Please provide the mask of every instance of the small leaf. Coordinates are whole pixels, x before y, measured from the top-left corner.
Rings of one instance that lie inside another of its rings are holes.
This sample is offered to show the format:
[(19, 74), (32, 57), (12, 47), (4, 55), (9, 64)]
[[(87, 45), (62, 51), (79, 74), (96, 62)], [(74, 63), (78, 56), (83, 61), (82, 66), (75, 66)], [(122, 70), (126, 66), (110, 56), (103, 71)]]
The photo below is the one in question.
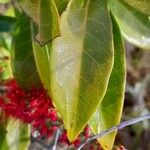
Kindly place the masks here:
[(18, 18), (18, 20), (15, 26), (13, 40), (12, 60), (12, 67), (15, 78), (19, 83), (22, 87), (26, 88), (30, 88), (34, 86), (39, 87), (40, 85), (40, 81), (36, 68), (33, 54), (32, 41), (32, 34), (31, 25), (32, 25), (30, 21), (27, 17), (22, 14), (20, 14)]
[(27, 150), (29, 145), (30, 139), (30, 130), (29, 125), (21, 123), (20, 121), (19, 123), (19, 120), (10, 119), (8, 122), (7, 129), (7, 133), (6, 137), (8, 145), (9, 146), (8, 150)]
[(54, 0), (60, 15), (61, 15), (61, 13), (65, 10), (66, 10), (68, 2), (70, 1), (68, 0)]
[(1, 16), (0, 14), (0, 32), (10, 32), (12, 29), (15, 23), (16, 19), (12, 17), (6, 16)]
[(34, 55), (37, 68), (38, 71), (42, 82), (44, 87), (49, 90), (49, 94), (51, 93), (50, 90), (51, 92), (50, 88), (51, 90), (50, 85), (50, 73), (51, 75), (50, 70), (51, 72), (50, 67), (50, 63), (51, 47), (51, 43), (49, 43), (43, 47), (40, 47), (38, 44), (34, 43), (33, 46)]
[(51, 92), (55, 103), (63, 118), (64, 123), (68, 133), (68, 137), (70, 141), (73, 141), (78, 135), (84, 127), (93, 113), (94, 113), (98, 105), (101, 101), (104, 95), (107, 88), (107, 84), (111, 73), (113, 62), (112, 30), (110, 16), (106, 0), (80, 0), (72, 0), (69, 5), (66, 11), (64, 12), (60, 21), (60, 25), (62, 36), (57, 38), (53, 41), (50, 60), (51, 70)]
[(43, 46), (51, 40), (60, 35), (59, 28), (59, 14), (58, 14), (56, 6), (54, 0), (31, 0), (18, 0), (20, 6), (34, 22), (37, 26), (38, 28), (38, 33), (36, 36), (36, 40), (41, 44), (39, 45)]
[(150, 0), (124, 0), (124, 1), (136, 9), (142, 12), (143, 13), (147, 14), (145, 15), (150, 15)]
[(1, 112), (0, 110), (0, 149), (3, 150), (8, 150), (8, 144), (6, 138), (6, 132), (7, 134), (6, 127), (6, 122), (8, 121), (4, 121), (4, 117), (2, 113)]
[(150, 49), (150, 20), (147, 15), (146, 17), (144, 14), (140, 13), (122, 1), (118, 0), (109, 0), (110, 8), (114, 16), (118, 23), (124, 37), (130, 42), (134, 44), (139, 47), (146, 49)]
[[(102, 131), (112, 127), (115, 125), (119, 124), (121, 117), (123, 106), (124, 99), (125, 83), (125, 52), (122, 40), (120, 31), (118, 26), (113, 17), (112, 19), (113, 24), (114, 42), (114, 52), (115, 50), (114, 59), (114, 64), (113, 69), (111, 75), (106, 93), (102, 101), (97, 110), (93, 116), (90, 121), (90, 124), (95, 134), (102, 132)], [(100, 138), (99, 141), (104, 150), (108, 150), (112, 149), (112, 148), (116, 134), (116, 132), (113, 132), (113, 133), (106, 135)]]

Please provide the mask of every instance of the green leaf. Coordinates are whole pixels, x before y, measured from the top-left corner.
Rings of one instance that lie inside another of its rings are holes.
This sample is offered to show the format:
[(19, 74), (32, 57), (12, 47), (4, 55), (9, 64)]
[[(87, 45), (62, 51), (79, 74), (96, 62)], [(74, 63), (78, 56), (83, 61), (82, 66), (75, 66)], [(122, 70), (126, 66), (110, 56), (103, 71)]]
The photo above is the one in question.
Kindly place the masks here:
[(19, 123), (19, 120), (10, 119), (7, 126), (7, 133), (6, 137), (7, 141), (9, 147), (8, 150), (27, 150), (30, 142), (30, 130), (29, 125), (21, 123), (20, 121)]
[(65, 10), (66, 10), (68, 2), (70, 1), (68, 0), (54, 0), (60, 15), (61, 15), (61, 13)]
[(36, 35), (36, 39), (42, 46), (46, 44), (49, 41), (60, 35), (59, 28), (59, 14), (58, 14), (56, 6), (54, 0), (38, 0), (34, 1), (28, 0), (18, 0), (20, 6), (34, 22), (37, 26), (38, 28), (38, 34)]
[(150, 47), (150, 21), (148, 17), (141, 13), (140, 13), (122, 1), (118, 0), (109, 0), (110, 8), (114, 16), (118, 23), (124, 37), (130, 42), (134, 44), (139, 47), (146, 49), (149, 49)]
[(13, 73), (15, 78), (19, 83), (22, 87), (26, 88), (30, 88), (34, 86), (39, 87), (40, 85), (40, 81), (36, 68), (33, 54), (32, 39), (32, 33), (31, 26), (32, 24), (28, 18), (22, 14), (21, 14), (18, 16), (18, 20), (15, 26), (13, 40), (12, 60), (12, 65)]
[[(12, 78), (12, 73), (11, 66), (10, 61), (11, 63), (10, 58), (10, 54), (7, 50), (2, 47), (0, 47), (0, 69), (2, 69), (2, 73), (0, 70), (0, 80), (5, 80), (11, 78)], [(8, 57), (7, 58), (7, 59), (4, 58)]]
[(85, 126), (89, 119), (95, 111), (98, 105), (101, 101), (104, 95), (107, 88), (108, 81), (111, 73), (113, 62), (113, 50), (112, 29), (109, 11), (107, 5), (107, 0), (100, 0), (72, 0), (67, 10), (64, 12), (60, 21), (60, 25), (62, 36), (57, 38), (53, 41), (51, 55), (50, 59), (51, 71), (51, 90), (53, 99), (63, 118), (64, 123), (68, 133), (68, 137), (70, 141), (74, 140)]
[(50, 67), (50, 63), (51, 47), (51, 43), (49, 43), (43, 47), (40, 47), (38, 44), (34, 43), (33, 46), (34, 55), (37, 68), (38, 71), (42, 82), (44, 87), (49, 90), (49, 94), (49, 96), (51, 92), (50, 91), (51, 91), (50, 84), (50, 73), (51, 75), (50, 70), (51, 72)]
[(11, 0), (0, 0), (0, 3), (7, 3)]
[[(115, 125), (119, 124), (121, 117), (123, 106), (124, 99), (125, 83), (125, 52), (121, 35), (119, 28), (113, 17), (112, 19), (113, 24), (114, 44), (114, 53), (115, 51), (114, 58), (114, 64), (113, 69), (111, 75), (106, 93), (102, 101), (97, 110), (90, 121), (90, 124), (95, 134), (102, 132), (102, 131), (112, 127)], [(100, 144), (101, 144), (104, 149), (104, 150), (108, 150), (112, 149), (112, 148), (116, 134), (116, 132), (113, 132), (113, 133), (106, 135), (99, 139)]]
[(8, 150), (8, 144), (6, 138), (6, 132), (7, 134), (6, 127), (6, 121), (4, 121), (4, 116), (0, 111), (0, 146), (1, 150)]
[(7, 16), (1, 16), (0, 14), (0, 32), (10, 32), (12, 29), (16, 20), (15, 18)]
[(142, 12), (143, 13), (147, 14), (145, 15), (150, 15), (150, 0), (124, 0), (124, 1), (136, 9)]

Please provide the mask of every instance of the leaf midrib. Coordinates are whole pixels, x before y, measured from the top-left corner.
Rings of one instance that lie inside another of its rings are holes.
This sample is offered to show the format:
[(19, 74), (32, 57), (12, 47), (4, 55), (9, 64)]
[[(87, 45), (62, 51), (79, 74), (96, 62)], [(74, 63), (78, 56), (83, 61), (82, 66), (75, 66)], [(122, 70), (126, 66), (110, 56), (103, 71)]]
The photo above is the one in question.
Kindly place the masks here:
[[(84, 10), (87, 10), (85, 12), (85, 16), (83, 24), (83, 30), (84, 28), (83, 32), (82, 41), (81, 46), (82, 44), (82, 50), (83, 50), (81, 54), (81, 58), (82, 58), (82, 56), (84, 49), (84, 41), (86, 33), (86, 28), (87, 30), (86, 25), (88, 19), (86, 18), (88, 18), (88, 14), (91, 0), (87, 0), (86, 8), (88, 8)], [(77, 88), (78, 86), (77, 93), (77, 97), (78, 97), (80, 93), (79, 94), (80, 84), (80, 80), (81, 72), (82, 60), (81, 60), (79, 70), (78, 84)], [(74, 102), (74, 109), (73, 109), (75, 113), (75, 110), (77, 110), (77, 104), (78, 104), (80, 99), (77, 98)], [(73, 124), (77, 123), (75, 121), (75, 116), (73, 114), (72, 118), (73, 117), (72, 121), (73, 119)], [(74, 130), (73, 131), (74, 133)]]

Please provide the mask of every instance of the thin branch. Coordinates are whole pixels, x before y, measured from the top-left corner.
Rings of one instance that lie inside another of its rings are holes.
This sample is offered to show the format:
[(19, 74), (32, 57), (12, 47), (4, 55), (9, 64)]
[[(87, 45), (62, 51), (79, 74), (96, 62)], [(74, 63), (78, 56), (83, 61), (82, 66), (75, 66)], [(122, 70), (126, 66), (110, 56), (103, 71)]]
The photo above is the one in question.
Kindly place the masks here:
[(48, 150), (49, 150), (49, 146), (48, 146), (41, 140), (32, 136), (31, 135), (31, 139), (32, 139), (38, 143), (44, 148)]
[(86, 145), (90, 142), (94, 140), (102, 137), (103, 136), (113, 132), (114, 131), (116, 131), (124, 128), (130, 125), (132, 125), (145, 120), (150, 119), (150, 114), (148, 114), (135, 118), (132, 119), (121, 123), (118, 125), (112, 127), (112, 128), (105, 130), (100, 133), (95, 135), (88, 139), (83, 143), (81, 144), (77, 150), (80, 150)]
[(52, 148), (49, 149), (51, 150), (57, 150), (58, 139), (60, 134), (60, 130), (58, 129), (55, 135), (54, 143), (52, 147)]

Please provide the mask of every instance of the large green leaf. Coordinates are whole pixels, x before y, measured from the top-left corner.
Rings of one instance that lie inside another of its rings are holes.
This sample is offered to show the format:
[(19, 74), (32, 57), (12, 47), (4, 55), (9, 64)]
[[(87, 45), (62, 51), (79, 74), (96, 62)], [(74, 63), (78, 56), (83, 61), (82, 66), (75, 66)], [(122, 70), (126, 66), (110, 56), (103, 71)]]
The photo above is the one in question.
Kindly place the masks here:
[[(19, 123), (19, 120), (10, 119), (8, 122), (7, 128), (7, 132), (6, 137), (7, 143), (9, 148), (7, 150), (27, 150), (30, 142), (30, 129), (29, 125), (21, 123), (20, 121)], [(5, 150), (7, 149), (3, 149)]]
[(30, 88), (33, 86), (40, 86), (40, 82), (38, 74), (36, 68), (33, 54), (32, 41), (32, 36), (31, 23), (29, 19), (25, 16), (22, 14), (21, 13), (18, 17), (18, 20), (15, 26), (13, 40), (12, 60), (12, 63), (13, 73), (16, 79), (22, 87), (26, 88)]
[(131, 42), (139, 47), (143, 48), (148, 49), (150, 48), (150, 21), (148, 17), (141, 13), (140, 13), (122, 1), (118, 0), (109, 0), (110, 7), (112, 12), (116, 19), (118, 23), (124, 37), (130, 42)]
[[(125, 82), (125, 52), (122, 40), (120, 31), (118, 26), (115, 20), (112, 18), (113, 23), (114, 43), (114, 53), (115, 51), (114, 58), (114, 64), (113, 69), (111, 75), (106, 93), (102, 101), (97, 110), (92, 118), (90, 122), (90, 124), (95, 134), (102, 132), (102, 131), (112, 127), (113, 126), (119, 124), (121, 116), (123, 105), (124, 100)], [(99, 141), (102, 146), (105, 150), (111, 150), (113, 145), (116, 133), (117, 132), (113, 132), (112, 134), (106, 135), (99, 139)]]
[(11, 31), (16, 20), (15, 18), (7, 16), (1, 16), (0, 14), (0, 32), (10, 32)]
[(38, 34), (36, 35), (36, 39), (42, 46), (46, 44), (49, 41), (60, 35), (59, 30), (59, 17), (58, 13), (54, 0), (35, 0), (37, 1), (29, 0), (18, 0), (19, 4), (24, 11), (26, 12), (28, 16), (32, 18), (33, 22), (34, 21), (38, 28)]
[(130, 5), (143, 13), (147, 14), (145, 15), (150, 15), (150, 0), (123, 0)]
[(64, 123), (67, 130), (70, 141), (73, 141), (78, 135), (88, 121), (91, 116), (95, 111), (98, 105), (101, 101), (105, 93), (110, 75), (112, 69), (113, 61), (113, 53), (112, 30), (110, 15), (108, 9), (106, 0), (80, 0), (72, 0), (67, 9), (63, 14), (60, 21), (60, 25), (62, 36), (57, 38), (53, 41), (50, 61), (51, 69), (51, 90), (53, 99), (63, 118)]
[(70, 1), (68, 0), (54, 0), (56, 4), (57, 8), (59, 12), (60, 15), (64, 10), (66, 10), (68, 2)]

